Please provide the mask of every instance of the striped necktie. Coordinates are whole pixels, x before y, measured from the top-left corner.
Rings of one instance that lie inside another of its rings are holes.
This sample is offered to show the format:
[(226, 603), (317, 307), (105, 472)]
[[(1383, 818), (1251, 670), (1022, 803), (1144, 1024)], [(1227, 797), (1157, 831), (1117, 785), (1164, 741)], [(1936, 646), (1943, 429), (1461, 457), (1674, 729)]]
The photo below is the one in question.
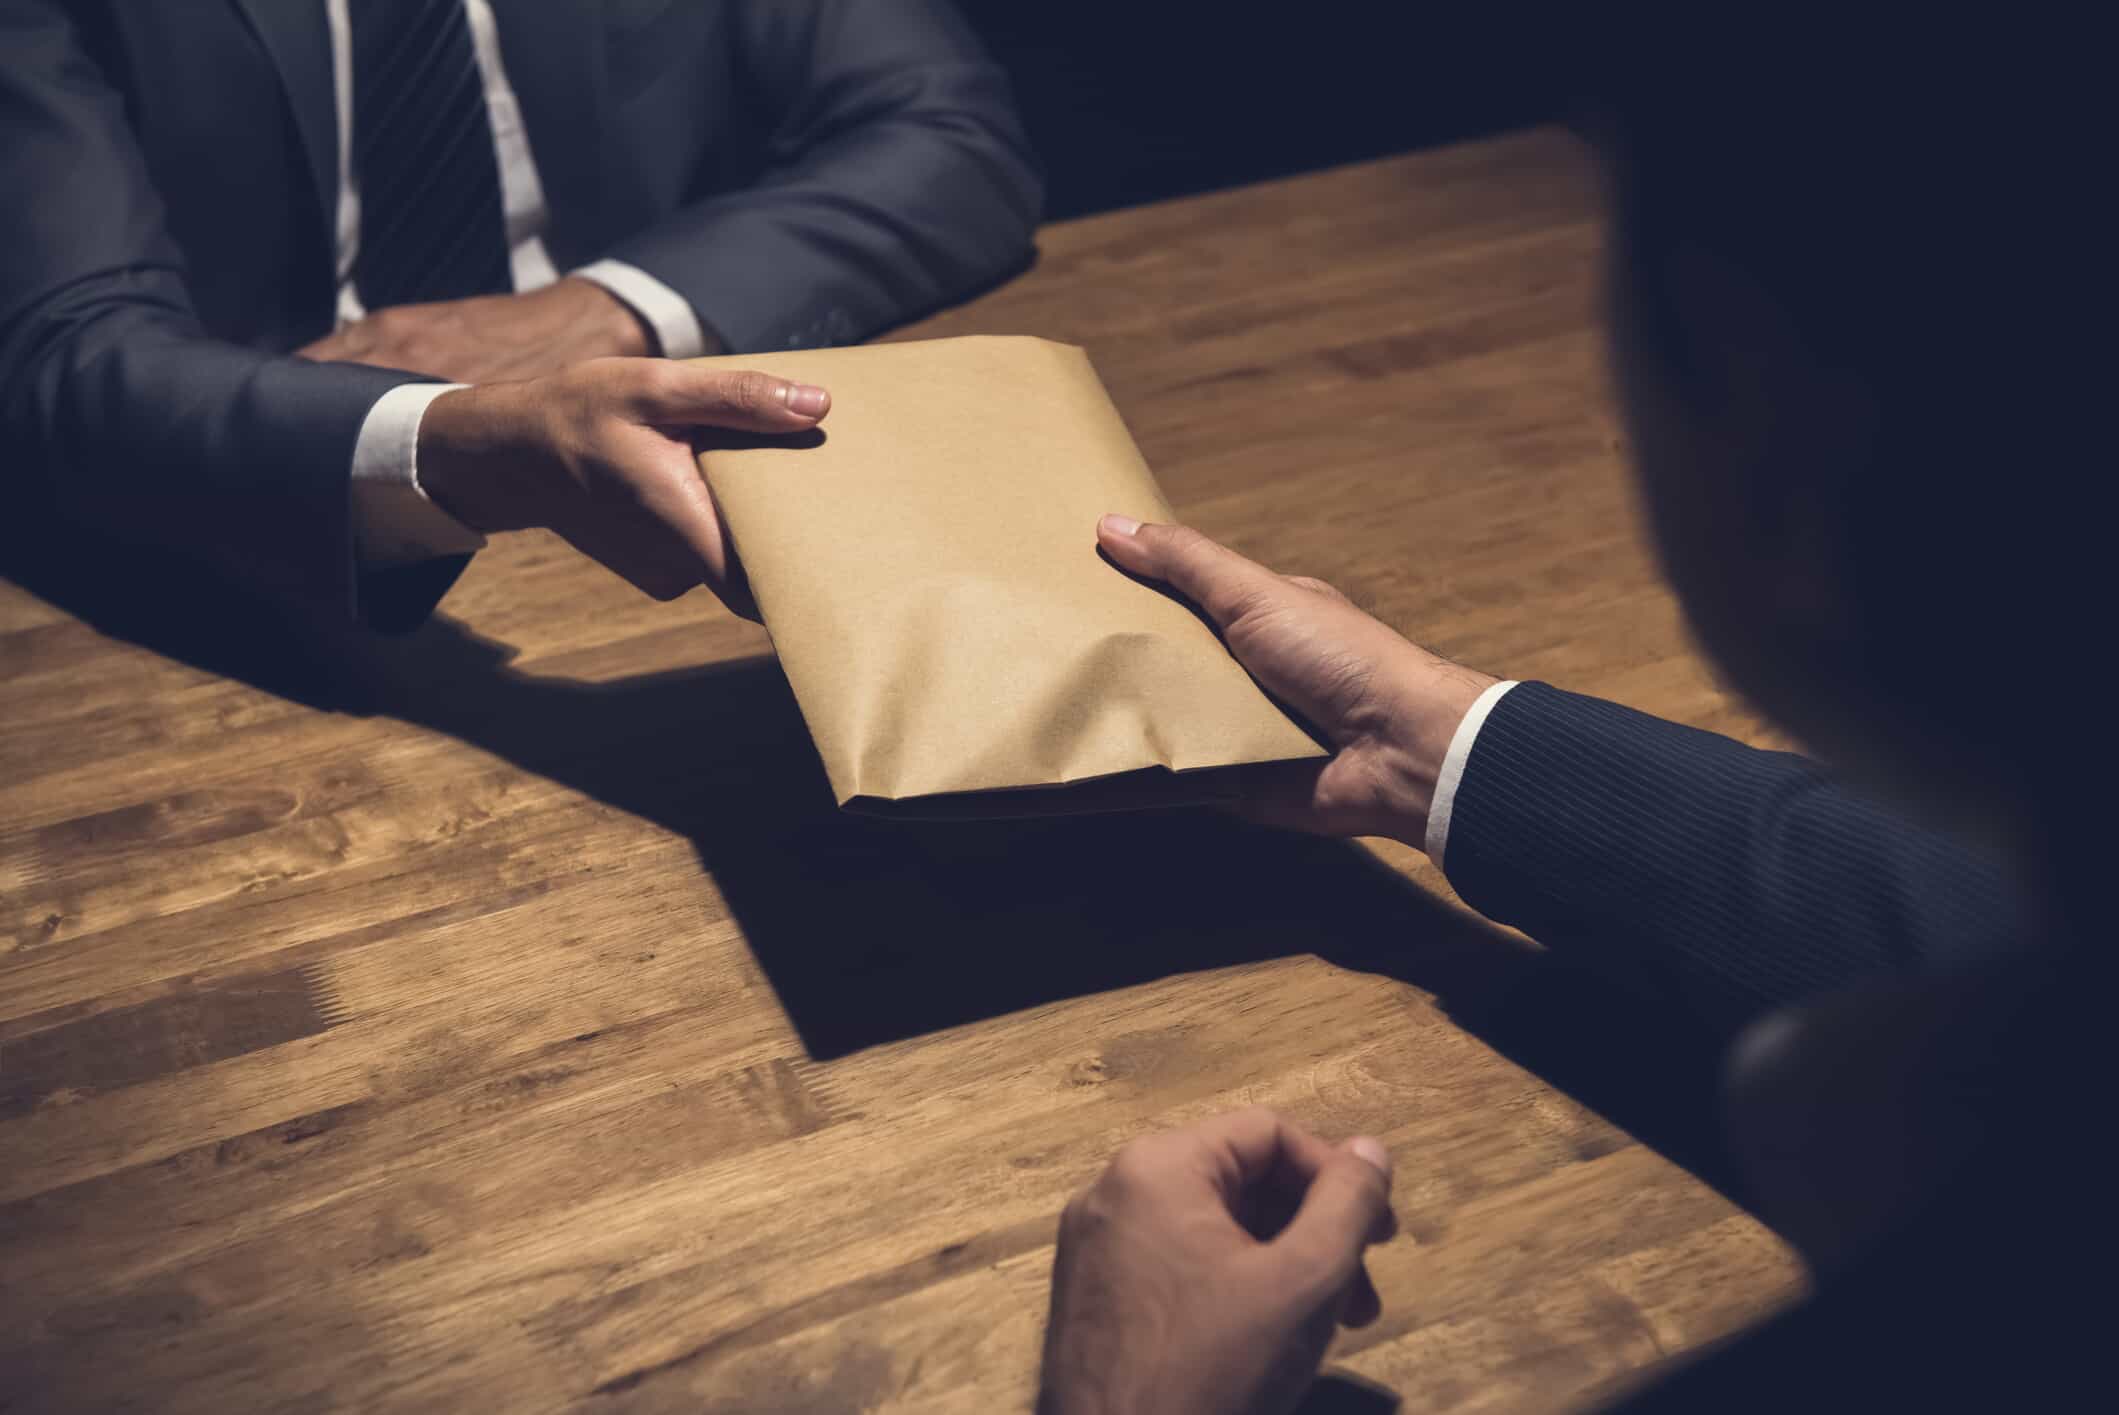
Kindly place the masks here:
[(482, 84), (462, 0), (351, 0), (354, 160), (361, 202), (360, 235), (354, 277), (361, 300), (370, 309), (508, 291), (512, 286), (497, 163)]

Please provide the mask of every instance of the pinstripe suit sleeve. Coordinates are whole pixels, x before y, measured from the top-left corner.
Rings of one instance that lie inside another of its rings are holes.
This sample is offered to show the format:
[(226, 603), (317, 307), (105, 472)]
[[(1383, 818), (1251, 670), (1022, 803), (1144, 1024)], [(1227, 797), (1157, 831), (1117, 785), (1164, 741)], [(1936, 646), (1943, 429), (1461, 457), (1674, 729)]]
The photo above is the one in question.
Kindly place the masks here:
[(704, 197), (607, 252), (679, 293), (732, 353), (853, 343), (1017, 271), (1029, 258), (1042, 200), (1042, 179), (1021, 128), (1007, 79), (946, 0), (879, 0), (862, 4), (748, 0), (731, 8), (738, 67), (768, 128), (764, 171), (744, 188)]
[(131, 125), (127, 101), (80, 40), (73, 7), (48, 0), (0, 0), (0, 192), (35, 195), (0, 203), (0, 493), (9, 503), (0, 514), (63, 518), (109, 535), (176, 550), (261, 589), (409, 625), (423, 617), (462, 561), (444, 561), (358, 580), (349, 503), (350, 469), (361, 426), (377, 401), (392, 388), (422, 380), (415, 374), (277, 355), (211, 336), (193, 305), (186, 269)]
[(1776, 1005), (1863, 979), (1925, 971), (1985, 953), (2020, 932), (2023, 908), (2000, 865), (1951, 838), (1914, 826), (1845, 787), (1804, 757), (1762, 750), (1539, 683), (1525, 683), (1502, 697), (1476, 737), (1457, 793), (1443, 866), (1466, 903), (1554, 948), (1580, 954), (1675, 997), (1711, 1023), (1734, 1027)]

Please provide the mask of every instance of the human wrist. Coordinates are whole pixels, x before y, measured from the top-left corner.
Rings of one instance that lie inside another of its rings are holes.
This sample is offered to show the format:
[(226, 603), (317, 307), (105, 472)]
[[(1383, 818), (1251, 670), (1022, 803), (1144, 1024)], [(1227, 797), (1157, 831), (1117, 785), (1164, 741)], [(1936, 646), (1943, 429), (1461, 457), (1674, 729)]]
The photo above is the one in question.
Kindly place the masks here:
[(579, 322), (578, 327), (592, 345), (607, 355), (630, 357), (652, 356), (659, 352), (657, 337), (643, 315), (598, 282), (570, 274), (547, 288), (552, 298), (567, 301), (569, 317)]
[(419, 485), (431, 501), (465, 525), (483, 533), (523, 528), (534, 523), (522, 513), (528, 499), (510, 491), (534, 458), (539, 445), (535, 403), (521, 394), (525, 384), (501, 383), (454, 389), (437, 397), (428, 406), (419, 429), (416, 466)]
[(1409, 653), (1387, 665), (1386, 722), (1388, 777), (1385, 787), (1387, 835), (1417, 849), (1424, 848), (1429, 816), (1449, 750), (1461, 724), (1484, 693), (1501, 680), (1408, 644)]

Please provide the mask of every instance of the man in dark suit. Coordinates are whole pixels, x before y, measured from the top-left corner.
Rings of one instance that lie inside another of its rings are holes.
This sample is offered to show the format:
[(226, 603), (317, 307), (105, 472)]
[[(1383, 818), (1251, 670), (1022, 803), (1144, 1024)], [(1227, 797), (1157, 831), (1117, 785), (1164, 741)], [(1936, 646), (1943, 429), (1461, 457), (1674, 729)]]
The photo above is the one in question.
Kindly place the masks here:
[[(1953, 51), (1941, 25), (1868, 37), (1850, 22), (1829, 37), (1775, 20), (1690, 50), (1666, 33), (1611, 91), (1604, 149), (1612, 201), (1611, 350), (1655, 538), (1695, 629), (1736, 687), (1836, 766), (1752, 748), (1542, 684), (1503, 682), (1414, 647), (1320, 582), (1283, 577), (1187, 529), (1105, 517), (1099, 544), (1122, 569), (1175, 586), (1221, 626), (1233, 654), (1337, 748), (1327, 763), (1275, 772), (1250, 805), (1263, 818), (1324, 833), (1389, 835), (1425, 848), (1467, 903), (1554, 948), (1625, 972), (1727, 1038), (1723, 1122), (1749, 1197), (1814, 1266), (1815, 1296), (1623, 1402), (1627, 1411), (2064, 1409), (2096, 1387), (2104, 1278), (2103, 1069), (2112, 754), (2104, 695), (2063, 667), (2109, 636), (2108, 531), (2076, 489), (2105, 440), (2101, 397), (2077, 391), (2076, 284), (2106, 259), (2106, 225), (2062, 208), (2094, 124), (1970, 101), (1960, 76), (1990, 70), (1988, 25)], [(1389, 1152), (1369, 1136), (1332, 1145), (1268, 1111), (1249, 1111), (1134, 1142), (1062, 1218), (1040, 1410), (1049, 1415), (1262, 1415), (1294, 1409), (1334, 1331), (1378, 1316), (1362, 1252), (1391, 1233)], [(1245, 1227), (1258, 1211), (1294, 1214), (1276, 1231)]]
[(944, 0), (0, 0), (0, 374), (0, 427), (13, 515), (55, 515), (195, 553), (269, 590), (343, 606), (384, 627), (421, 619), (489, 530), (546, 525), (656, 596), (731, 586), (726, 544), (686, 450), (691, 428), (798, 431), (824, 415), (829, 395), (773, 379), (683, 368), (647, 359), (852, 342), (1004, 276), (1026, 260), (1041, 193), (1004, 81)]

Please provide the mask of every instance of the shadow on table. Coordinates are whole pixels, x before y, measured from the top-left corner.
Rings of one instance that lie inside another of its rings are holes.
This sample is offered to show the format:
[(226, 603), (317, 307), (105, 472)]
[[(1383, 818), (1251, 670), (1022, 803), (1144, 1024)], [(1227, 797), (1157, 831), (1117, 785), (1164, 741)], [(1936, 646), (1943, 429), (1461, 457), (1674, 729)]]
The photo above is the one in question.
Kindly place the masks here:
[(810, 1053), (822, 1059), (1024, 1008), (1185, 972), (1305, 952), (1428, 990), (1470, 1032), (1725, 1191), (1730, 1177), (1711, 1121), (1718, 1066), (1712, 1040), (1682, 1030), (1648, 1004), (1430, 896), (1352, 844), (1264, 831), (1206, 811), (1180, 811), (994, 823), (883, 822), (838, 812), (777, 663), (763, 658), (595, 685), (525, 675), (509, 667), (510, 650), (441, 615), (401, 638), (306, 622), (172, 567), (151, 594), (122, 592), (84, 568), (97, 560), (43, 544), (33, 553), (0, 546), (0, 573), (107, 633), (324, 710), (393, 716), (444, 732), (691, 838)]

